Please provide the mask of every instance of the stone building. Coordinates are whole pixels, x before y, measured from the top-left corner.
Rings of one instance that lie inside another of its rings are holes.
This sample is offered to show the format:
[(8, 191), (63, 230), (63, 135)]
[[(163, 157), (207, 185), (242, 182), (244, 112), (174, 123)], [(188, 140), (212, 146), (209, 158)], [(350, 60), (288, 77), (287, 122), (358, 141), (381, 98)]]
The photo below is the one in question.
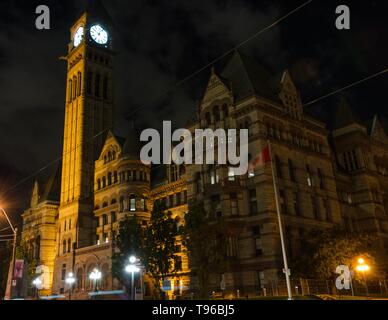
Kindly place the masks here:
[[(47, 293), (59, 294), (68, 291), (64, 278), (72, 271), (76, 277), (75, 298), (84, 299), (94, 287), (88, 276), (95, 267), (102, 272), (99, 290), (121, 289), (120, 283), (112, 277), (111, 271), (115, 237), (120, 219), (135, 214), (145, 224), (149, 218), (154, 201), (164, 202), (179, 226), (183, 224), (190, 199), (203, 200), (211, 222), (223, 217), (227, 225), (227, 268), (223, 274), (214, 274), (211, 280), (212, 291), (220, 291), (222, 281), (228, 293), (258, 294), (274, 280), (282, 279), (282, 262), (271, 167), (274, 166), (289, 260), (295, 259), (301, 251), (300, 239), (311, 230), (330, 228), (342, 225), (353, 231), (365, 231), (377, 235), (376, 258), (381, 269), (386, 269), (388, 241), (388, 146), (387, 129), (380, 117), (364, 122), (356, 119), (350, 105), (345, 100), (335, 107), (336, 113), (328, 118), (322, 118), (303, 108), (299, 92), (288, 71), (275, 76), (253, 59), (238, 52), (233, 53), (221, 66), (214, 66), (194, 120), (187, 128), (192, 131), (201, 128), (249, 129), (249, 154), (252, 159), (270, 142), (273, 162), (243, 176), (235, 175), (233, 169), (222, 165), (174, 165), (155, 168), (143, 164), (139, 158), (139, 139), (132, 125), (126, 138), (115, 135), (112, 127), (113, 107), (114, 33), (112, 20), (98, 1), (94, 1), (71, 28), (71, 41), (68, 46), (67, 65), (67, 90), (65, 115), (62, 170), (57, 172), (45, 183), (36, 183), (32, 194), (31, 205), (23, 214), (23, 228), (22, 239), (28, 244), (39, 264), (47, 267), (49, 283)], [(193, 282), (189, 275), (190, 266), (181, 244), (176, 262), (181, 270), (172, 279), (172, 291), (169, 297), (183, 295), (188, 290), (193, 290)]]

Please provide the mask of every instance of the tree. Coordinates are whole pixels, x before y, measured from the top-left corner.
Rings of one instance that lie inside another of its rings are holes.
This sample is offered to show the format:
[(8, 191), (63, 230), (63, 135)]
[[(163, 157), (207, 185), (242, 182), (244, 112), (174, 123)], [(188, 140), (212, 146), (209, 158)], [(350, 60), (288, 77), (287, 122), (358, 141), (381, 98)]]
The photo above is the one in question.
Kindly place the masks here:
[(175, 269), (174, 262), (176, 257), (175, 254), (177, 253), (176, 244), (178, 234), (177, 227), (170, 211), (166, 212), (165, 206), (159, 202), (155, 202), (153, 208), (149, 224), (145, 230), (143, 263), (147, 272), (149, 272), (159, 295), (162, 295), (161, 286), (161, 281), (169, 275), (175, 273)]
[(338, 228), (320, 231), (315, 230), (309, 233), (308, 236), (301, 240), (301, 248), (302, 253), (296, 260), (291, 262), (293, 274), (297, 276), (314, 278), (319, 279), (332, 279), (338, 276), (335, 272), (337, 266), (342, 265), (352, 266), (356, 257), (359, 256), (369, 257), (370, 262), (372, 259), (370, 253), (373, 240), (371, 236), (365, 234), (355, 233), (349, 233), (342, 229)]
[(175, 222), (171, 216), (171, 212), (166, 212), (166, 208), (157, 201), (154, 205), (150, 220), (147, 226), (141, 226), (135, 216), (124, 220), (120, 224), (119, 233), (116, 238), (117, 250), (113, 257), (113, 275), (125, 285), (126, 283), (126, 276), (124, 270), (130, 256), (134, 255), (139, 258), (141, 263), (144, 267), (146, 272), (150, 274), (152, 280), (157, 291), (157, 295), (161, 295), (161, 280), (174, 273), (174, 263), (176, 251), (176, 238), (178, 234)]
[(127, 276), (124, 270), (129, 261), (129, 257), (133, 255), (143, 260), (144, 238), (144, 231), (137, 219), (135, 215), (131, 217), (127, 217), (120, 222), (119, 229), (119, 235), (114, 239), (116, 246), (118, 250), (114, 252), (112, 259), (112, 273), (114, 277), (124, 284), (129, 294), (129, 288), (127, 285)]
[(199, 288), (199, 298), (204, 299), (209, 298), (209, 283), (211, 274), (220, 273), (224, 272), (226, 260), (225, 259), (225, 241), (223, 241), (225, 230), (224, 222), (221, 220), (214, 222), (209, 222), (207, 213), (202, 203), (194, 201), (189, 204), (189, 210), (185, 217), (185, 225), (182, 229), (182, 241), (186, 248), (188, 253), (192, 275), (197, 276)]

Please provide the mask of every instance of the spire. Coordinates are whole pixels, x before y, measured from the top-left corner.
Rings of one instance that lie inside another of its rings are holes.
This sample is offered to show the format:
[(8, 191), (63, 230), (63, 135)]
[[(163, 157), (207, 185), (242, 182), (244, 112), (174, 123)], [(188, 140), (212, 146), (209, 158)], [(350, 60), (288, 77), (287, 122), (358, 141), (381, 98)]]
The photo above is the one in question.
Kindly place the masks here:
[(85, 12), (95, 20), (98, 20), (113, 26), (113, 21), (111, 17), (103, 4), (101, 0), (82, 0), (82, 8), (83, 12)]

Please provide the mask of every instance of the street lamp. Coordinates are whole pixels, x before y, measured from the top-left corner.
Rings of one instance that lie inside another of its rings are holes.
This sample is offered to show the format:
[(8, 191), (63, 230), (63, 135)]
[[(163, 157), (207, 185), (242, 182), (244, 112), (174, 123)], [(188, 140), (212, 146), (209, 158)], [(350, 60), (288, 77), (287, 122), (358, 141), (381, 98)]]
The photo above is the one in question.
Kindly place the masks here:
[(95, 268), (94, 270), (93, 268), (93, 270), (89, 276), (89, 279), (94, 281), (94, 291), (97, 292), (98, 290), (97, 285), (97, 281), (101, 279), (102, 275), (100, 271), (99, 270)]
[(125, 267), (125, 271), (128, 273), (131, 273), (131, 296), (132, 300), (135, 300), (134, 283), (134, 275), (135, 273), (140, 272), (140, 268), (136, 265), (136, 263), (138, 260), (135, 256), (131, 256), (129, 259), (130, 264)]
[(358, 265), (356, 267), (356, 271), (360, 272), (362, 273), (365, 286), (366, 291), (366, 295), (369, 296), (369, 294), (366, 277), (366, 271), (367, 273), (370, 269), (369, 265), (364, 262), (366, 261), (362, 258), (359, 258), (357, 262), (358, 262)]
[(40, 289), (42, 284), (42, 280), (41, 280), (40, 276), (38, 277), (37, 278), (33, 280), (32, 284), (35, 286), (36, 290), (36, 298), (39, 299), (39, 289)]
[(12, 293), (14, 273), (15, 265), (16, 245), (17, 232), (17, 228), (14, 228), (5, 210), (1, 207), (0, 206), (0, 211), (2, 212), (6, 219), (13, 233), (13, 243), (12, 262), (12, 269), (10, 273), (8, 275), (8, 283), (11, 285), (7, 288), (6, 299), (9, 295), (9, 299), (12, 299)]
[(69, 286), (69, 300), (71, 300), (71, 295), (73, 288), (73, 284), (74, 284), (76, 280), (73, 273), (71, 272), (70, 272), (67, 277), (65, 281), (66, 281), (66, 282)]

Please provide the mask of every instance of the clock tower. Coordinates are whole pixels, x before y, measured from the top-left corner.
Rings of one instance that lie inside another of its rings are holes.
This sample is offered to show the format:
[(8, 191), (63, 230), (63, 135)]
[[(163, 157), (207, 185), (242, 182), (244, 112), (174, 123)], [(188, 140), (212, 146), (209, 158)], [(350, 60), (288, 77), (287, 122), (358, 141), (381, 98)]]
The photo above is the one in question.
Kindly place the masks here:
[[(55, 276), (62, 273), (64, 266), (69, 273), (74, 263), (75, 250), (87, 246), (94, 245), (95, 229), (93, 216), (94, 162), (98, 157), (108, 130), (112, 128), (113, 98), (113, 67), (114, 57), (112, 32), (113, 34), (113, 24), (104, 7), (96, 0), (90, 0), (86, 6), (84, 12), (70, 29), (70, 41), (67, 54), (64, 58), (67, 62), (67, 84), (65, 110), (61, 191), (59, 213), (57, 228), (56, 269)], [(54, 278), (54, 286), (61, 289), (63, 280)]]

